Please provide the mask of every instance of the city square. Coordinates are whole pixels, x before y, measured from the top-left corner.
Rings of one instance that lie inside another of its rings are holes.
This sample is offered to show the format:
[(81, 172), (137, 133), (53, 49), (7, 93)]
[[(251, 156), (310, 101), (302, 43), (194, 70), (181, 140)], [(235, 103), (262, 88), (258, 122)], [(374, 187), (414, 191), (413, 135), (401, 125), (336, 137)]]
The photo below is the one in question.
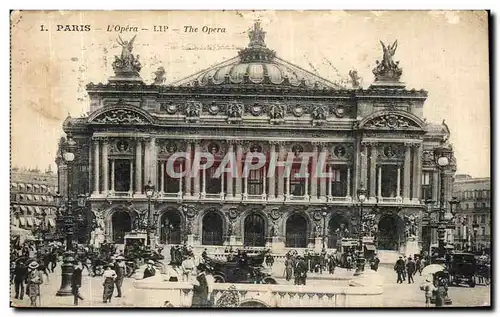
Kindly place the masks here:
[[(144, 33), (122, 34), (103, 40), (104, 61), (96, 76), (78, 77), (78, 101), (84, 113), (59, 120), (60, 137), (51, 141), (55, 151), (48, 169), (13, 167), (11, 171), (11, 305), (15, 307), (347, 307), (490, 307), (491, 235), (491, 187), (488, 167), (481, 167), (481, 177), (471, 176), (470, 154), (465, 164), (463, 142), (458, 149), (452, 142), (463, 137), (454, 117), (441, 113), (428, 119), (426, 111), (436, 108), (433, 87), (415, 87), (404, 79), (419, 71), (414, 62), (401, 61), (398, 54), (410, 51), (404, 39), (372, 40), (375, 49), (363, 54), (370, 68), (362, 74), (352, 67), (346, 76), (321, 77), (321, 69), (306, 70), (299, 61), (285, 59), (270, 43), (278, 46), (276, 24), (252, 18), (231, 41), (246, 42), (216, 64), (173, 76), (168, 70), (175, 64), (150, 63), (157, 55), (145, 46), (155, 43)], [(24, 284), (31, 292), (22, 299), (15, 289)], [(215, 28), (214, 36), (223, 36), (227, 28)], [(144, 69), (153, 70), (154, 79), (148, 81)], [(183, 26), (188, 34), (196, 28)], [(66, 59), (80, 63), (75, 56)]]

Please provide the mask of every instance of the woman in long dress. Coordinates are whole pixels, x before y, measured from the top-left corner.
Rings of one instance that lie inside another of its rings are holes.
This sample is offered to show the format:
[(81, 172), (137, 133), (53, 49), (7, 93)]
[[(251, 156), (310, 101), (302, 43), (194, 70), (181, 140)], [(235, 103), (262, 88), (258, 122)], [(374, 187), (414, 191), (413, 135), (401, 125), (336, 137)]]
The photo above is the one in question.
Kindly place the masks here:
[(43, 273), (38, 269), (39, 265), (36, 261), (32, 261), (28, 266), (29, 271), (27, 277), (27, 289), (30, 300), (30, 306), (37, 307), (37, 299), (39, 299), (39, 303), (41, 306), (40, 293), (40, 286), (43, 282)]
[(111, 264), (108, 264), (103, 274), (104, 279), (103, 286), (103, 303), (107, 303), (110, 302), (114, 291), (114, 286), (117, 275), (115, 271), (111, 268), (115, 265)]

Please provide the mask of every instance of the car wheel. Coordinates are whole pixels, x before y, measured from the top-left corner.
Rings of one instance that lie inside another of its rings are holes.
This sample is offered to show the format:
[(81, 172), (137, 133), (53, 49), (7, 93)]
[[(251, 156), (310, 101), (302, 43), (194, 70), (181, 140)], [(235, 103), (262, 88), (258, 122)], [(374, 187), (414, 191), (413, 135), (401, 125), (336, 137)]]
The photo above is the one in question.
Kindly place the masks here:
[(274, 278), (266, 277), (265, 279), (264, 277), (263, 283), (266, 284), (277, 284), (277, 282)]
[(471, 288), (474, 288), (476, 284), (475, 281), (471, 281), (469, 285), (470, 285)]
[(217, 283), (225, 283), (225, 279), (222, 275), (216, 274), (212, 277), (214, 278), (214, 282)]

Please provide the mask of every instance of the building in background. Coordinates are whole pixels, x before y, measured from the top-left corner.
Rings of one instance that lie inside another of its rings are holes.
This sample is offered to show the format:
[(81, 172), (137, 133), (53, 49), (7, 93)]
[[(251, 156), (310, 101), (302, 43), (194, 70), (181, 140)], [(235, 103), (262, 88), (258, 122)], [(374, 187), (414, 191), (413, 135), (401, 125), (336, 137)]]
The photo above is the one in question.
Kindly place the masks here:
[[(436, 147), (452, 148), (448, 141), (450, 133), (445, 123), (433, 124), (423, 120), (423, 107), (428, 93), (424, 90), (407, 89), (401, 80), (402, 70), (393, 59), (397, 43), (384, 48), (384, 61), (374, 63), (375, 81), (369, 88), (362, 88), (355, 71), (350, 72), (352, 86), (348, 87), (331, 82), (280, 58), (265, 43), (265, 33), (257, 22), (249, 32), (250, 44), (238, 52), (238, 56), (172, 84), (165, 85), (164, 71), (159, 71), (154, 84), (145, 84), (139, 75), (141, 64), (126, 46), (113, 64), (115, 75), (107, 83), (87, 84), (91, 104), (88, 116), (66, 119), (62, 129), (77, 145), (72, 166), (74, 195), (89, 193), (89, 223), (100, 224), (91, 228), (99, 241), (123, 243), (125, 234), (140, 225), (148, 214), (160, 243), (178, 244), (186, 241), (196, 247), (231, 245), (265, 247), (281, 250), (288, 248), (321, 248), (325, 237), (329, 248), (336, 248), (338, 239), (344, 234), (357, 235), (360, 222), (368, 222), (364, 234), (376, 236), (378, 251), (418, 253), (418, 242), (430, 231), (423, 228), (432, 224), (421, 216), (426, 207), (421, 198), (431, 198), (438, 204), (440, 186), (444, 186), (445, 202), (450, 200), (456, 163), (452, 153), (449, 166), (444, 167), (444, 184), (440, 184), (439, 172), (433, 152)], [(225, 172), (221, 178), (214, 177), (215, 169), (228, 152), (236, 153), (241, 167), (248, 153), (259, 152), (268, 157), (277, 152), (281, 161), (290, 153), (297, 158), (291, 164), (291, 177), (269, 177), (269, 163), (245, 177), (233, 177)], [(210, 152), (216, 156), (214, 167), (193, 176), (173, 178), (167, 173), (167, 159), (178, 150), (189, 153), (189, 159), (176, 161), (174, 168), (177, 172), (190, 169), (195, 152)], [(331, 177), (313, 181), (310, 164), (307, 178), (294, 177), (305, 152), (327, 155), (326, 171), (331, 171)], [(360, 219), (357, 191), (363, 186), (367, 191), (363, 206), (366, 218)], [(57, 162), (59, 174), (66, 175), (66, 164), (59, 154)], [(144, 186), (150, 182), (155, 188), (154, 196), (148, 197)], [(64, 188), (65, 177), (60, 177), (60, 188)], [(64, 138), (59, 145), (63, 153)]]
[(57, 175), (49, 169), (44, 172), (37, 169), (30, 169), (13, 167), (11, 170), (10, 189), (10, 213), (11, 225), (24, 229), (30, 230), (36, 238), (44, 238), (44, 234), (54, 233), (56, 225), (56, 206), (54, 200), (54, 195), (57, 191), (58, 181)]
[(464, 174), (456, 175), (454, 185), (453, 194), (460, 201), (455, 219), (455, 247), (464, 250), (470, 250), (476, 252), (484, 250), (489, 251), (491, 244), (491, 182), (490, 178), (475, 178)]

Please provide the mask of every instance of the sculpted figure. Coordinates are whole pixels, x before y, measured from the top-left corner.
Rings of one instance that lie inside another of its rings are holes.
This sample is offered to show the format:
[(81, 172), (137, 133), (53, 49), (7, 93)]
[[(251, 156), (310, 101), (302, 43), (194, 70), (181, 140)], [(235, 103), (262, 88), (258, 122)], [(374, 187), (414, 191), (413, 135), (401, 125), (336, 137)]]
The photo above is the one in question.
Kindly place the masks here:
[(396, 67), (396, 65), (393, 61), (393, 57), (397, 48), (397, 40), (391, 45), (393, 46), (388, 46), (386, 47), (384, 43), (381, 40), (380, 42), (382, 46), (383, 50), (383, 60), (382, 62), (385, 67), (388, 68)]
[(117, 41), (120, 46), (122, 46), (121, 58), (124, 62), (129, 60), (133, 60), (134, 58), (132, 54), (133, 44), (134, 41), (136, 37), (136, 35), (129, 41), (123, 41), (119, 35)]

